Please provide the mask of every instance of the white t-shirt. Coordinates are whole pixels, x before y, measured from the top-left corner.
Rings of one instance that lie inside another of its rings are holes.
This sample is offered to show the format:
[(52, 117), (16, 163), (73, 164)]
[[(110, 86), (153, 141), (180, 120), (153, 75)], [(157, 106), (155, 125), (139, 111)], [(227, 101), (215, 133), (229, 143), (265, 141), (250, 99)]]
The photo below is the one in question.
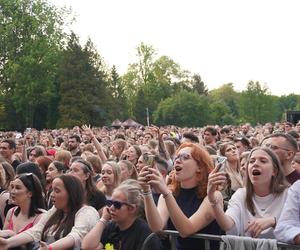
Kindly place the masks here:
[[(235, 224), (226, 234), (242, 236), (251, 236), (248, 232), (244, 232), (247, 226), (252, 220), (256, 218), (275, 217), (277, 221), (278, 221), (287, 197), (288, 190), (287, 188), (280, 194), (276, 195), (270, 194), (264, 197), (260, 197), (254, 194), (253, 199), (255, 215), (254, 217), (247, 208), (246, 203), (246, 188), (240, 188), (234, 193), (229, 202), (228, 207), (226, 214), (232, 218)], [(260, 234), (259, 238), (275, 238), (274, 233), (274, 228), (272, 227), (265, 230)]]

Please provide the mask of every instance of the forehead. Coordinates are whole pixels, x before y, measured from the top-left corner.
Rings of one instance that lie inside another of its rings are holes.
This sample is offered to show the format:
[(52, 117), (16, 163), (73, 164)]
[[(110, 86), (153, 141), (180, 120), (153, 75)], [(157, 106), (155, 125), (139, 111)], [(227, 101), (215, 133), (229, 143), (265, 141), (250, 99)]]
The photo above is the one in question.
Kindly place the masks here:
[(184, 153), (191, 154), (192, 150), (192, 148), (190, 147), (187, 147), (180, 149), (181, 150), (177, 153), (180, 154)]
[(64, 184), (62, 180), (58, 178), (55, 178), (52, 183), (53, 188), (54, 187), (65, 188), (64, 185)]
[(9, 148), (9, 144), (6, 142), (1, 142), (0, 146), (2, 147)]
[(15, 185), (19, 185), (24, 186), (23, 182), (18, 178), (17, 178), (11, 182)]
[(104, 164), (102, 169), (108, 170), (112, 170), (112, 166), (108, 164)]
[(259, 149), (257, 150), (256, 150), (251, 154), (250, 158), (255, 158), (262, 157), (267, 158), (271, 160), (271, 158), (268, 153), (263, 150)]
[(281, 144), (285, 143), (285, 138), (281, 137), (269, 137), (271, 138), (266, 138), (268, 139), (264, 140), (263, 145), (267, 144), (269, 143), (278, 145)]
[(74, 162), (71, 164), (71, 168), (82, 168), (82, 164), (78, 162)]
[(119, 190), (115, 190), (112, 195), (112, 199), (114, 200), (125, 201), (127, 200), (125, 194), (121, 191)]
[(50, 168), (55, 168), (56, 170), (56, 166), (52, 163), (50, 163), (48, 167), (48, 168), (52, 167)]

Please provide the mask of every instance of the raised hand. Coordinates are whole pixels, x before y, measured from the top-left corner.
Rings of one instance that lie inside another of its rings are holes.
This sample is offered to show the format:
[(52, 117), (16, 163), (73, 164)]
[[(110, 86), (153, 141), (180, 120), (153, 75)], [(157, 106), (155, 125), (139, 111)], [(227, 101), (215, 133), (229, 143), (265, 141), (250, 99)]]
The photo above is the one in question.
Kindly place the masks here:
[(147, 178), (147, 176), (149, 173), (148, 169), (150, 167), (148, 166), (144, 166), (141, 170), (138, 175), (138, 181), (140, 185), (141, 185), (144, 192), (146, 192), (150, 190), (150, 184), (148, 182), (149, 178)]
[(169, 188), (168, 188), (164, 178), (158, 169), (149, 167), (148, 170), (148, 174), (146, 175), (147, 183), (151, 185), (151, 187), (156, 191), (154, 192), (165, 194), (169, 192)]
[(82, 128), (81, 126), (82, 130), (86, 133), (85, 134), (91, 138), (95, 137), (94, 136), (93, 131), (91, 129), (90, 125), (88, 125), (84, 124), (83, 126), (82, 124)]
[(108, 221), (112, 218), (111, 217), (110, 211), (108, 206), (105, 206), (102, 211), (102, 216), (101, 217), (107, 221)]
[(218, 168), (214, 168), (210, 174), (209, 175), (208, 179), (207, 192), (208, 198), (211, 202), (212, 201), (216, 199), (214, 194), (216, 190), (217, 190), (219, 185), (223, 185), (226, 181), (226, 174), (223, 172), (218, 172)]

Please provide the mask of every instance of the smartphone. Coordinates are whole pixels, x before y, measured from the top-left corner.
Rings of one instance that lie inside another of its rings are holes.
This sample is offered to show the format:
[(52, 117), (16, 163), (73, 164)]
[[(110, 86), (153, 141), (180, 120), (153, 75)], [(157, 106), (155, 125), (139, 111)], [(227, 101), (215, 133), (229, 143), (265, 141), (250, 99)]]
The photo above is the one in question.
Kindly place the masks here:
[(145, 164), (151, 167), (153, 167), (154, 163), (154, 161), (155, 155), (150, 154), (146, 154), (142, 157), (144, 158), (144, 162), (147, 163)]
[(222, 171), (226, 170), (225, 169), (225, 163), (227, 159), (226, 157), (222, 156), (217, 156), (215, 160), (215, 167), (217, 168), (217, 172)]

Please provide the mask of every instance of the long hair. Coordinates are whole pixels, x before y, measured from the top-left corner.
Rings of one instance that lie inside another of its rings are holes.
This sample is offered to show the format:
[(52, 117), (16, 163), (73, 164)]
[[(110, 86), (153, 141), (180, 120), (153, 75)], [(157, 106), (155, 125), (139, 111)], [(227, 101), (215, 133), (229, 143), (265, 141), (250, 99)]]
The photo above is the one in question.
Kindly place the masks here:
[[(28, 213), (28, 218), (32, 217), (43, 212), (39, 209), (44, 209), (46, 208), (45, 203), (45, 199), (44, 201), (42, 186), (39, 179), (33, 174), (31, 173), (25, 173), (20, 175), (19, 175), (15, 178), (20, 180), (24, 185), (27, 189), (28, 191), (32, 193), (32, 195), (30, 199), (30, 205)], [(19, 207), (15, 210), (14, 214), (16, 217), (20, 213), (20, 209)]]
[(61, 209), (57, 209), (54, 213), (48, 220), (45, 225), (43, 230), (41, 239), (46, 242), (46, 236), (49, 230), (49, 229), (53, 227), (54, 239), (57, 240), (61, 238), (66, 236), (71, 230), (74, 225), (75, 216), (79, 209), (83, 206), (84, 202), (84, 191), (83, 186), (79, 179), (76, 177), (68, 174), (64, 174), (55, 178), (59, 178), (63, 183), (66, 190), (68, 194), (68, 207), (69, 211), (66, 215)]
[(99, 191), (98, 190), (93, 179), (94, 172), (91, 163), (81, 158), (78, 159), (73, 162), (80, 163), (82, 167), (84, 173), (89, 175), (87, 179), (86, 180), (85, 187), (87, 196), (86, 198), (87, 203), (95, 193)]
[(254, 151), (261, 150), (263, 151), (269, 155), (272, 161), (272, 164), (275, 171), (275, 176), (272, 176), (271, 182), (269, 187), (272, 194), (278, 195), (284, 191), (288, 186), (288, 184), (286, 180), (283, 172), (281, 163), (278, 157), (277, 156), (273, 151), (266, 147), (257, 147), (253, 149), (252, 149), (248, 157), (248, 160), (246, 168), (246, 203), (248, 210), (252, 213), (250, 214), (255, 215), (256, 213), (253, 202), (254, 190), (253, 185), (249, 177), (248, 171), (249, 161)]
[[(198, 145), (191, 143), (183, 143), (178, 149), (176, 153), (177, 154), (182, 149), (188, 147), (192, 148), (191, 153), (191, 154), (193, 158), (197, 163), (199, 171), (196, 173), (197, 183), (197, 196), (200, 198), (204, 198), (207, 194), (208, 175), (212, 171), (213, 167), (213, 161), (211, 157), (205, 148), (199, 145)], [(181, 183), (175, 179), (177, 178), (173, 178), (170, 186), (173, 193), (176, 197), (179, 193), (181, 188), (180, 184)]]

